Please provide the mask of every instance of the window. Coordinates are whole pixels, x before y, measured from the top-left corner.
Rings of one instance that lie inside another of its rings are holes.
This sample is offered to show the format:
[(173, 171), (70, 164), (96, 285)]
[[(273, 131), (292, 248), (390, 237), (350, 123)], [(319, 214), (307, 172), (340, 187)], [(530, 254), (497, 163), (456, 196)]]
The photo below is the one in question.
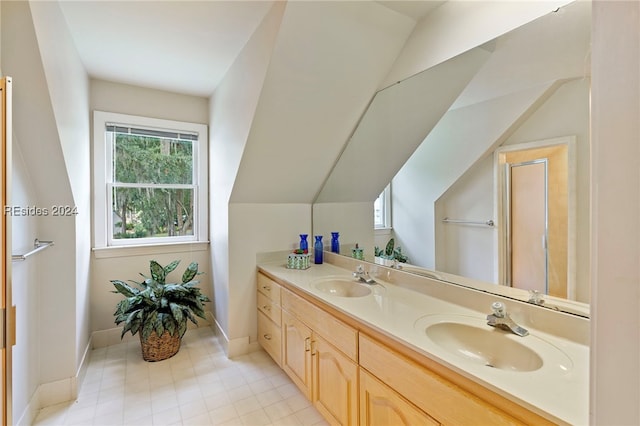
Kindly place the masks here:
[(167, 243), (193, 241), (205, 241), (207, 237), (207, 130), (205, 125), (170, 121), (96, 111), (94, 115), (95, 161), (95, 193), (96, 247)]
[(391, 184), (389, 184), (374, 202), (374, 225), (375, 229), (380, 229), (391, 228), (391, 199), (390, 195), (391, 189)]

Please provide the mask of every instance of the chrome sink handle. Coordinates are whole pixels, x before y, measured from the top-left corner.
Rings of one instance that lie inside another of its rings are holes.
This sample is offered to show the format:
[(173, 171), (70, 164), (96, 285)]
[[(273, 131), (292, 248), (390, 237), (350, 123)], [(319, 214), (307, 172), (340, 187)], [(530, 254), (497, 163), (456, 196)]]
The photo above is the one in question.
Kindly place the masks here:
[(491, 306), (493, 311), (493, 315), (494, 315), (499, 318), (504, 318), (506, 315), (506, 308), (504, 304), (502, 302), (496, 301), (497, 302), (493, 302)]

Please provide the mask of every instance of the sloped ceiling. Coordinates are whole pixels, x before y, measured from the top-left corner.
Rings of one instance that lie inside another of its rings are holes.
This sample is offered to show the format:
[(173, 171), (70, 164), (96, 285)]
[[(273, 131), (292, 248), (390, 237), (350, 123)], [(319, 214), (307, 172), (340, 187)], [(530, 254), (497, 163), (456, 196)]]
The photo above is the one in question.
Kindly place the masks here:
[(317, 198), (316, 202), (328, 202), (371, 201), (375, 199), (430, 132), (487, 59), (491, 53), (481, 48), (476, 48), (425, 71), (394, 86), (389, 90), (380, 91), (374, 99), (329, 177)]
[(311, 203), (314, 199), (380, 82), (388, 72), (415, 24), (413, 20), (375, 2), (289, 2), (287, 6), (233, 190), (230, 202), (243, 203)]
[[(237, 202), (311, 203), (341, 152), (355, 125), (399, 53), (417, 21), (444, 2), (372, 1), (287, 1), (285, 13), (249, 134), (230, 201)], [(93, 78), (206, 97), (213, 96), (221, 80), (273, 4), (269, 1), (144, 1), (91, 1), (81, 2), (61, 0), (60, 5), (88, 74)]]
[[(206, 97), (212, 94), (237, 56), (274, 3), (268, 0), (246, 1), (221, 0), (209, 1), (167, 1), (163, 0), (137, 1), (83, 1), (57, 0), (88, 74), (93, 78), (180, 93)], [(415, 21), (421, 18), (444, 2), (440, 1), (394, 1), (375, 2), (389, 11)]]

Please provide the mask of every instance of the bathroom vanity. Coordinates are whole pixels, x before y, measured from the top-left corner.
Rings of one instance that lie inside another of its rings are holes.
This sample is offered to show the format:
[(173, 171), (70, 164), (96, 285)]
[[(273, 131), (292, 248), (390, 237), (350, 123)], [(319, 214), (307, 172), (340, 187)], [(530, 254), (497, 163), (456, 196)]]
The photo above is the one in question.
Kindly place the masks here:
[[(315, 265), (306, 270), (289, 270), (280, 262), (259, 264), (257, 281), (258, 339), (261, 345), (331, 424), (396, 425), (434, 424), (488, 425), (513, 424), (588, 424), (588, 320), (511, 300), (374, 265), (364, 266), (377, 283), (357, 282), (352, 274), (358, 266), (354, 260), (343, 259), (341, 264)], [(500, 299), (516, 321), (530, 332), (523, 337), (486, 325), (486, 315), (491, 313), (491, 302)]]

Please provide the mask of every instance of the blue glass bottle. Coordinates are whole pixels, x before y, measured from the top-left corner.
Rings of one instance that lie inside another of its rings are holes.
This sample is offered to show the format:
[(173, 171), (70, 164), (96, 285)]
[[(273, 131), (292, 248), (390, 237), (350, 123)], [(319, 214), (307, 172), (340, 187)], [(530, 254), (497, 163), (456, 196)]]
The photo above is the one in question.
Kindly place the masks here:
[(317, 264), (322, 264), (323, 262), (323, 250), (322, 237), (321, 235), (317, 235), (316, 237), (315, 235), (314, 254), (314, 263)]
[(334, 253), (339, 253), (339, 232), (331, 232), (332, 237), (331, 244), (331, 252)]
[(308, 244), (307, 240), (308, 234), (300, 234), (300, 244), (299, 248), (305, 252), (303, 253), (307, 253), (308, 251)]

